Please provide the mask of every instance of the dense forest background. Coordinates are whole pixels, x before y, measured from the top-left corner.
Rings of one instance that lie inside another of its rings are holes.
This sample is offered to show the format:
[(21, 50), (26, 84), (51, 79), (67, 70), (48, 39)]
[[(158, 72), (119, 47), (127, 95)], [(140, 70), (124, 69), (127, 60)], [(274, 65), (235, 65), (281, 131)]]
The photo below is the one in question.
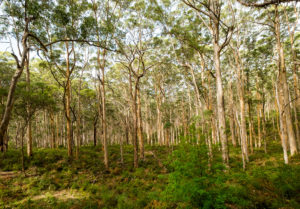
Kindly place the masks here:
[(299, 85), (300, 51), (299, 5), (297, 0), (147, 0), (58, 0), (54, 1), (32, 0), (2, 0), (0, 5), (0, 205), (4, 208), (228, 208), (300, 208), (300, 169), (299, 165), (300, 139), (300, 89)]

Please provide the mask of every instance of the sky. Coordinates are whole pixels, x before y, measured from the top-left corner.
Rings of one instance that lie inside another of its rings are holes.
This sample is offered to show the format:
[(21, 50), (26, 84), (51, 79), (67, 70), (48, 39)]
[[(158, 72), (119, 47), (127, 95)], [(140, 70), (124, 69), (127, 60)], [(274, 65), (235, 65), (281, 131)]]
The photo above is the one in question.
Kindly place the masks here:
[[(5, 51), (6, 52), (10, 52), (10, 53), (14, 51), (16, 55), (20, 55), (16, 52), (18, 51), (17, 46), (17, 41), (13, 38), (10, 39), (3, 37), (0, 36), (0, 50), (1, 52)], [(5, 19), (5, 15), (3, 13), (3, 4), (1, 4), (4, 1), (0, 0), (0, 22), (1, 20), (2, 22), (4, 17)], [(4, 26), (3, 30), (7, 30), (9, 26), (8, 24), (5, 29), (5, 27)]]

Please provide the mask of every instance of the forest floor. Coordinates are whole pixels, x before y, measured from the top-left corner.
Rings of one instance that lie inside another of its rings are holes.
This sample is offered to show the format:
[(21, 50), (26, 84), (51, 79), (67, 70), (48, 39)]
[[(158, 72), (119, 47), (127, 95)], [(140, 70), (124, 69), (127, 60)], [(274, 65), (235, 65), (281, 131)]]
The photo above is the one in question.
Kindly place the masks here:
[[(171, 201), (165, 191), (169, 184), (170, 174), (174, 170), (170, 166), (170, 155), (177, 147), (146, 146), (146, 160), (140, 163), (139, 169), (133, 169), (132, 162), (133, 151), (131, 146), (124, 146), (124, 163), (120, 164), (120, 146), (109, 146), (110, 171), (105, 171), (102, 161), (102, 154), (101, 147), (83, 147), (80, 151), (80, 159), (71, 161), (67, 160), (67, 150), (60, 148), (55, 150), (47, 149), (35, 149), (32, 159), (25, 158), (26, 175), (20, 172), (21, 168), (21, 155), (20, 150), (12, 150), (0, 155), (0, 208), (70, 208), (74, 209), (93, 208), (197, 208), (197, 206), (189, 205), (181, 202)], [(238, 148), (231, 148), (231, 169), (225, 173), (221, 171), (216, 174), (218, 179), (226, 176), (226, 180), (222, 180), (224, 185), (222, 189), (214, 191), (213, 196), (218, 197), (214, 193), (226, 193), (231, 197), (223, 200), (218, 208), (300, 208), (300, 156), (298, 155), (290, 159), (290, 165), (283, 165), (282, 152), (278, 142), (268, 146), (268, 155), (262, 150), (256, 150), (250, 157), (250, 161), (245, 172), (243, 171)], [(215, 201), (220, 201), (216, 197)]]

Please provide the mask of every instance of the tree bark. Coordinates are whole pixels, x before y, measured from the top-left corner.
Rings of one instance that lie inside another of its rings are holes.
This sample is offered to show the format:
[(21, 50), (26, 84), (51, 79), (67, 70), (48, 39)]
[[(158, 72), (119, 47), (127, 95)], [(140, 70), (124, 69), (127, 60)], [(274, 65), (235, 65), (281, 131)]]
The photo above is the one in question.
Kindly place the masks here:
[(207, 12), (203, 12), (200, 8), (198, 8), (194, 1), (182, 0), (185, 4), (197, 11), (200, 17), (204, 14), (209, 18), (209, 22), (203, 22), (208, 28), (212, 36), (212, 42), (214, 54), (213, 60), (214, 62), (214, 67), (216, 71), (216, 78), (217, 100), (217, 109), (218, 127), (218, 131), (221, 143), (222, 149), (222, 156), (223, 162), (226, 167), (229, 167), (229, 153), (227, 140), (226, 129), (225, 113), (224, 100), (224, 96), (222, 82), (220, 60), (220, 54), (223, 49), (227, 46), (232, 36), (233, 28), (229, 26), (224, 39), (224, 41), (221, 45), (220, 40), (220, 24), (222, 24), (221, 19), (221, 8), (222, 6), (220, 0), (210, 0), (206, 2), (203, 2), (200, 4), (206, 8)]
[(293, 124), (291, 114), (289, 96), (289, 92), (286, 75), (285, 59), (280, 37), (280, 25), (279, 18), (278, 7), (279, 6), (275, 5), (275, 19), (274, 24), (276, 40), (276, 45), (278, 56), (278, 67), (279, 71), (278, 82), (278, 87), (280, 90), (279, 98), (280, 106), (280, 114), (282, 115), (281, 120), (284, 116), (286, 120), (283, 120), (283, 124), (287, 129), (288, 136), (291, 155), (293, 155), (297, 153), (297, 147), (295, 135), (293, 128)]
[(141, 102), (140, 88), (138, 84), (136, 85), (137, 97), (137, 111), (138, 129), (137, 131), (138, 135), (139, 145), (139, 149), (140, 159), (143, 160), (144, 160), (144, 143), (143, 134), (142, 119)]
[(285, 120), (286, 118), (281, 114), (280, 114), (282, 106), (283, 108), (282, 102), (284, 96), (281, 94), (285, 94), (284, 93), (282, 89), (282, 87), (280, 90), (278, 86), (276, 86), (276, 98), (279, 111), (280, 131), (281, 141), (283, 150), (284, 162), (286, 164), (288, 164), (287, 144), (288, 137), (287, 133)]
[(94, 148), (97, 144), (97, 120), (95, 120), (93, 124), (93, 142)]
[(252, 108), (252, 104), (251, 99), (248, 99), (248, 106), (249, 122), (249, 142), (251, 154), (253, 154), (253, 141), (254, 135), (253, 137), (254, 132), (253, 128), (253, 124), (252, 111), (251, 112)]
[(137, 132), (138, 127), (137, 112), (137, 105), (135, 97), (136, 99), (136, 92), (134, 93), (133, 108), (133, 138), (134, 155), (134, 168), (138, 168), (138, 141)]
[(79, 81), (78, 94), (77, 106), (77, 110), (76, 127), (76, 157), (78, 160), (79, 154), (79, 148), (81, 145), (82, 140), (81, 135), (81, 103), (81, 94), (80, 96), (82, 80), (83, 73), (83, 69), (82, 69)]
[(300, 149), (300, 136), (298, 114), (300, 110), (300, 98), (299, 79), (297, 73), (298, 69), (297, 62), (297, 55), (294, 47), (295, 37), (295, 30), (299, 19), (299, 15), (296, 7), (295, 6), (294, 11), (296, 14), (296, 19), (292, 29), (290, 26), (286, 9), (284, 11), (286, 19), (286, 22), (288, 26), (289, 35), (290, 39), (291, 49), (293, 65), (292, 64), (293, 77), (294, 97), (293, 107), (294, 111), (294, 121), (296, 132), (296, 137), (298, 145), (298, 149)]
[(59, 115), (57, 112), (56, 117), (56, 121), (55, 119), (56, 126), (55, 124), (56, 132), (56, 145), (54, 146), (58, 147), (60, 145), (60, 141), (59, 128)]
[(101, 81), (102, 87), (102, 92), (101, 90), (102, 96), (102, 124), (103, 130), (102, 128), (103, 134), (103, 142), (104, 160), (105, 168), (107, 169), (109, 168), (108, 155), (107, 135), (107, 129), (106, 112), (106, 100), (105, 81), (104, 67), (103, 65), (101, 69), (102, 73), (102, 83)]
[(3, 144), (4, 146), (4, 136), (8, 126), (10, 119), (11, 113), (14, 103), (14, 95), (17, 83), (23, 72), (27, 55), (29, 48), (27, 45), (27, 41), (29, 34), (28, 27), (30, 20), (31, 19), (26, 19), (25, 27), (22, 39), (22, 45), (23, 49), (20, 62), (14, 53), (13, 55), (16, 61), (17, 67), (17, 68), (11, 80), (6, 103), (3, 115), (1, 120), (0, 127), (0, 150), (2, 153), (4, 149)]
[(241, 144), (243, 159), (243, 168), (245, 171), (246, 163), (249, 162), (248, 152), (247, 133), (246, 125), (245, 110), (245, 97), (244, 80), (243, 69), (241, 69), (240, 57), (238, 49), (233, 49), (234, 51), (235, 62), (237, 71), (237, 78), (238, 76), (237, 82), (237, 86), (239, 97), (240, 107), (241, 127)]
[[(130, 69), (128, 73), (129, 73), (129, 88), (131, 100), (131, 109), (133, 117), (133, 124), (132, 137), (132, 141), (134, 152), (134, 168), (138, 168), (138, 138), (137, 134), (138, 130), (138, 123), (137, 114), (138, 116), (137, 109), (137, 96), (136, 85), (135, 85), (135, 89), (133, 93), (132, 84), (132, 69)], [(137, 80), (135, 84), (136, 84), (138, 82)]]
[(214, 42), (214, 65), (216, 72), (216, 77), (217, 97), (217, 105), (218, 125), (220, 138), (222, 149), (222, 155), (223, 163), (227, 166), (229, 167), (229, 156), (227, 140), (226, 129), (225, 113), (224, 104), (224, 97), (222, 83), (221, 75), (220, 60), (220, 48), (217, 43), (215, 39)]
[(51, 112), (49, 112), (50, 118), (50, 123), (51, 135), (51, 139), (50, 143), (52, 144), (50, 144), (52, 149), (56, 147), (56, 141), (55, 126), (54, 118), (54, 114), (51, 110)]
[[(31, 119), (30, 115), (31, 113), (31, 107), (29, 101), (27, 104), (27, 114), (28, 118), (27, 131), (27, 154), (30, 158), (32, 155), (32, 136)], [(30, 59), (29, 52), (28, 50), (26, 61), (26, 80), (27, 84), (26, 88), (27, 88), (28, 95), (30, 95), (30, 76), (29, 61)]]
[(66, 78), (67, 80), (65, 94), (66, 99), (65, 106), (65, 111), (67, 122), (67, 139), (68, 157), (70, 157), (70, 159), (73, 155), (72, 144), (73, 144), (72, 139), (72, 130), (70, 106), (71, 100), (71, 80), (70, 76), (71, 76), (69, 63), (70, 61), (69, 57), (70, 53), (69, 50), (69, 46), (68, 42), (65, 42), (66, 50), (67, 50), (66, 53), (67, 54), (66, 59)]
[(163, 135), (162, 137), (163, 129), (161, 115), (161, 93), (159, 87), (157, 87), (159, 85), (161, 84), (159, 84), (157, 86), (156, 84), (156, 104), (157, 120), (157, 136), (158, 144), (161, 145), (163, 144)]
[(229, 86), (229, 108), (230, 114), (229, 112), (230, 116), (229, 114), (230, 126), (231, 136), (232, 144), (235, 148), (236, 146), (236, 139), (235, 130), (234, 113), (234, 104), (233, 93), (232, 84), (230, 81)]

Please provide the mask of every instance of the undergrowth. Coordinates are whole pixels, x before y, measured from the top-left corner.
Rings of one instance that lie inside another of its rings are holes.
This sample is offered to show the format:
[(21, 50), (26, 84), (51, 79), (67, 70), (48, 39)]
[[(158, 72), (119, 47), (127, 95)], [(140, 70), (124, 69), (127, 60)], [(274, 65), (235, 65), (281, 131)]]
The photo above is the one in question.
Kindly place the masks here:
[(283, 165), (282, 156), (279, 143), (268, 144), (268, 154), (261, 150), (256, 150), (250, 156), (250, 162), (247, 166), (246, 171), (243, 171), (239, 148), (231, 148), (230, 170), (224, 167), (218, 151), (219, 147), (213, 147), (215, 154), (209, 168), (206, 146), (183, 143), (174, 147), (151, 146), (145, 148), (154, 152), (167, 169), (166, 173), (152, 155), (146, 155), (146, 160), (140, 162), (140, 168), (133, 169), (133, 152), (131, 146), (124, 146), (124, 163), (121, 164), (119, 148), (117, 145), (109, 147), (110, 161), (110, 169), (107, 173), (102, 162), (102, 147), (81, 147), (79, 160), (68, 160), (66, 149), (60, 148), (54, 150), (48, 149), (36, 149), (32, 158), (25, 158), (26, 177), (20, 173), (21, 167), (21, 157), (20, 150), (10, 150), (5, 153), (0, 153), (0, 168), (1, 172), (15, 171), (11, 177), (0, 177), (0, 208), (147, 208), (292, 208), (300, 208), (300, 176), (299, 155), (292, 157), (289, 165)]

